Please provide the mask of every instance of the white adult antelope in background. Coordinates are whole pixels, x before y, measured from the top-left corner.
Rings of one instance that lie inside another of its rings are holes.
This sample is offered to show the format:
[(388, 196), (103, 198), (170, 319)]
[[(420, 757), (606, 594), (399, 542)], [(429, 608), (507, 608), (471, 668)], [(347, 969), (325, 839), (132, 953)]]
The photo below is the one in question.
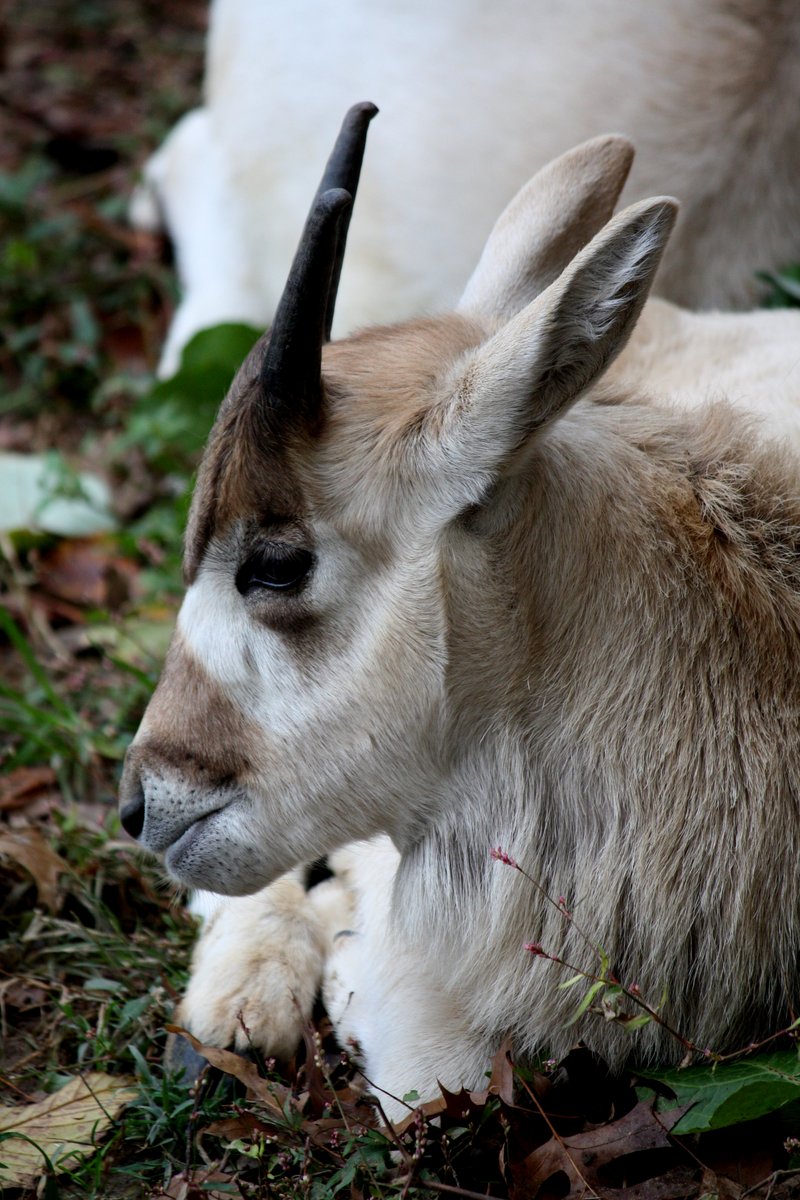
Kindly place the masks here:
[[(290, 1052), (298, 1021), (291, 994), (308, 1009), (332, 935), (343, 923), (355, 931), (328, 960), (327, 996), (340, 1031), (359, 1039), (369, 1078), (393, 1095), (477, 1084), (504, 1034), (512, 1033), (517, 1054), (562, 1053), (579, 1036), (617, 1069), (626, 1058), (676, 1060), (684, 1051), (655, 1023), (632, 1036), (591, 1015), (565, 1030), (576, 1001), (553, 966), (522, 951), (533, 940), (572, 963), (593, 965), (576, 927), (515, 873), (491, 861), (490, 846), (507, 847), (551, 896), (565, 896), (584, 929), (610, 953), (618, 977), (657, 999), (666, 987), (668, 1021), (699, 1045), (730, 1050), (775, 1027), (797, 998), (800, 945), (800, 473), (797, 437), (785, 437), (786, 396), (773, 417), (768, 394), (658, 396), (658, 359), (619, 356), (640, 314), (676, 214), (673, 200), (647, 199), (611, 217), (633, 153), (624, 138), (597, 138), (548, 166), (523, 189), (498, 221), (456, 312), (326, 342), (371, 105), (351, 109), (313, 206), (270, 333), (250, 353), (222, 406), (200, 470), (184, 547), (187, 592), (163, 674), (125, 763), (121, 820), (186, 885), (223, 894), (202, 938), (182, 1016), (202, 1038), (235, 1040), (238, 1010), (267, 1052)], [(288, 870), (365, 837), (376, 839), (340, 853), (339, 868), (357, 898), (354, 916), (336, 879), (307, 894)], [(663, 304), (644, 317), (679, 348), (681, 313)]]
[(368, 164), (337, 313), (337, 332), (453, 307), (498, 212), (533, 172), (573, 145), (611, 129), (626, 134), (638, 149), (626, 201), (666, 192), (678, 196), (683, 210), (655, 286), (663, 296), (692, 307), (749, 307), (756, 298), (754, 272), (800, 260), (800, 121), (800, 7), (792, 0), (517, 0), (337, 0), (270, 0), (216, 0), (211, 4), (204, 106), (185, 116), (147, 166), (133, 216), (141, 222), (165, 221), (175, 243), (184, 292), (163, 356), (162, 373), (174, 371), (182, 345), (200, 328), (231, 319), (267, 324), (274, 315), (319, 161), (324, 161), (339, 118), (355, 94), (374, 95), (385, 115), (385, 132)]

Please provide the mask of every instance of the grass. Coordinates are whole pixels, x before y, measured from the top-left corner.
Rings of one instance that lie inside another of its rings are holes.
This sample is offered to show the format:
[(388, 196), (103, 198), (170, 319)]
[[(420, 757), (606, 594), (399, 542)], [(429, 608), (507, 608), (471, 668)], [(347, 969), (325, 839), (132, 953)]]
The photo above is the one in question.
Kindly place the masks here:
[[(281, 1076), (268, 1069), (254, 1101), (242, 1105), (243, 1088), (210, 1066), (193, 1088), (163, 1065), (167, 1026), (185, 982), (194, 923), (160, 880), (157, 870), (131, 843), (119, 841), (116, 817), (110, 813), (104, 830), (56, 813), (48, 830), (47, 848), (61, 860), (58, 897), (48, 912), (35, 890), (45, 865), (6, 858), (0, 881), (9, 898), (0, 921), (0, 960), (3, 966), (6, 1071), (1, 1083), (14, 1101), (53, 1092), (77, 1074), (108, 1071), (137, 1078), (139, 1093), (97, 1148), (75, 1165), (59, 1165), (49, 1176), (49, 1195), (90, 1200), (156, 1194), (175, 1180), (215, 1175), (215, 1194), (326, 1198), (341, 1194), (416, 1197), (427, 1193), (408, 1183), (409, 1163), (420, 1175), (432, 1170), (457, 1186), (459, 1162), (470, 1159), (470, 1179), (487, 1156), (476, 1138), (497, 1115), (491, 1100), (423, 1146), (414, 1126), (405, 1138), (394, 1139), (377, 1129), (377, 1114), (351, 1090), (352, 1067), (337, 1048), (325, 1049), (317, 1031), (309, 1030), (307, 1055), (288, 1065)], [(253, 1071), (252, 1065), (238, 1059), (242, 1070)]]
[[(38, 882), (49, 869), (51, 859), (40, 856), (23, 864), (6, 855), (2, 878), (8, 897), (0, 924), (0, 960), (3, 965), (6, 1072), (3, 1082), (16, 1097), (51, 1092), (77, 1073), (105, 1071), (139, 1074), (143, 1080), (142, 1099), (131, 1111), (160, 1095), (162, 1127), (178, 1129), (178, 1106), (186, 1101), (186, 1091), (164, 1076), (159, 1063), (165, 1037), (163, 1027), (184, 984), (195, 923), (174, 902), (149, 863), (143, 861), (133, 845), (117, 840), (115, 815), (109, 811), (105, 829), (86, 824), (74, 815), (53, 814), (45, 846), (60, 862), (58, 892), (48, 911), (36, 894)], [(58, 1182), (58, 1195), (110, 1196), (107, 1172), (120, 1173), (115, 1158), (127, 1136), (122, 1126), (96, 1155), (74, 1172), (77, 1191), (71, 1194), (69, 1178)], [(159, 1154), (167, 1155), (170, 1144), (161, 1130)], [(90, 1175), (97, 1175), (97, 1188), (88, 1189)]]

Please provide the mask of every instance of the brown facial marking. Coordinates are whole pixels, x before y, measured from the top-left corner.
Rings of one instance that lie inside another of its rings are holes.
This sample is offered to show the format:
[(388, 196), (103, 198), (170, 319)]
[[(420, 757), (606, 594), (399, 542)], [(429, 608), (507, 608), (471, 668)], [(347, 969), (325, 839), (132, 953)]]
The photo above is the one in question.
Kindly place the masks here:
[(249, 770), (257, 737), (256, 731), (215, 682), (211, 680), (186, 647), (180, 633), (175, 633), (160, 680), (148, 707), (144, 732), (131, 749), (134, 755), (143, 759), (154, 757), (200, 778), (205, 785), (223, 785), (240, 778)]
[(289, 461), (288, 444), (309, 436), (300, 423), (293, 423), (284, 418), (279, 428), (260, 388), (258, 372), (264, 351), (264, 338), (252, 350), (240, 369), (222, 406), (208, 441), (199, 471), (185, 536), (184, 575), (187, 585), (193, 582), (212, 537), (223, 535), (233, 521), (254, 519), (265, 532), (280, 533), (283, 526), (296, 528), (302, 521), (304, 506), (301, 490)]
[(313, 428), (284, 414), (278, 419), (265, 402), (257, 379), (265, 344), (262, 338), (242, 365), (221, 408), (201, 464), (185, 537), (184, 572), (186, 584), (192, 583), (212, 538), (223, 536), (234, 521), (253, 522), (263, 534), (285, 537), (287, 529), (307, 529), (309, 503), (323, 513), (332, 498), (318, 483), (315, 470), (315, 445), (321, 441), (331, 450), (354, 488), (363, 472), (402, 457), (402, 450), (419, 434), (437, 404), (437, 384), (461, 355), (482, 340), (485, 331), (473, 321), (456, 315), (367, 330), (325, 347), (323, 363), (325, 403)]

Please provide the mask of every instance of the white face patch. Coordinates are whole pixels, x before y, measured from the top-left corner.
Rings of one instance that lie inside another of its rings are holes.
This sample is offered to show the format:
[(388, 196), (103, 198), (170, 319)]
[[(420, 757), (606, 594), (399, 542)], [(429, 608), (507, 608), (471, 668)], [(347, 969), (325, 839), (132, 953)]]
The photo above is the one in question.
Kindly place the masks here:
[[(319, 650), (300, 655), (294, 646), (292, 630), (276, 632), (254, 614), (234, 586), (235, 571), (218, 552), (209, 558), (187, 592), (177, 621), (187, 651), (241, 712), (265, 731), (265, 735), (291, 739), (301, 734), (320, 732), (326, 722), (349, 708), (370, 707), (370, 698), (384, 691), (388, 681), (382, 675), (388, 652), (399, 660), (405, 645), (413, 652), (426, 648), (438, 662), (438, 607), (426, 594), (415, 597), (419, 569), (370, 576), (356, 552), (329, 527), (317, 530), (317, 563), (309, 590), (308, 605), (319, 625)], [(412, 605), (414, 621), (398, 621), (398, 614), (407, 613)], [(281, 595), (266, 598), (280, 606)]]
[[(214, 546), (185, 597), (178, 621), (180, 652), (209, 678), (209, 702), (223, 702), (242, 716), (248, 747), (229, 745), (248, 765), (224, 784), (231, 798), (218, 809), (212, 786), (190, 770), (157, 768), (169, 784), (148, 787), (153, 829), (159, 831), (159, 850), (176, 876), (193, 885), (233, 893), (252, 890), (298, 862), (307, 861), (354, 838), (385, 830), (395, 836), (403, 825), (411, 826), (434, 790), (430, 748), (435, 745), (444, 670), (444, 613), (436, 582), (439, 574), (422, 549), (387, 568), (371, 566), (331, 528), (315, 529), (315, 567), (301, 598), (308, 618), (297, 631), (277, 620), (281, 604), (300, 602), (271, 592), (244, 596), (236, 589), (236, 556)], [(157, 722), (145, 719), (143, 755), (150, 735), (156, 748), (170, 745), (170, 711), (159, 710)], [(198, 821), (174, 847), (166, 844), (166, 832), (197, 807)], [(143, 765), (142, 780), (155, 780), (155, 771)], [(190, 716), (203, 728), (205, 714), (200, 711)]]
[(177, 626), (188, 649), (211, 678), (227, 690), (246, 686), (250, 672), (247, 666), (248, 647), (253, 635), (252, 622), (244, 608), (232, 580), (227, 581), (217, 572), (203, 570), (187, 591), (179, 613)]

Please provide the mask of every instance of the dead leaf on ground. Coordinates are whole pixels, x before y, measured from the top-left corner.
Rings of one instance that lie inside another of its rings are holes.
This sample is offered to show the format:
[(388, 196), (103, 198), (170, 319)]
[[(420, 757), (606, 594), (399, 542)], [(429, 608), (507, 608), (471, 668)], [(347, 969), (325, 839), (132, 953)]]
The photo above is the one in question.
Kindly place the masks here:
[(51, 767), (42, 765), (33, 767), (23, 766), (15, 769), (0, 780), (0, 811), (25, 807), (42, 793), (55, 787), (57, 782), (55, 772)]
[[(153, 1194), (153, 1200), (230, 1200), (232, 1176), (224, 1173), (212, 1167), (186, 1172), (182, 1172), (173, 1176), (165, 1190)], [(223, 1185), (221, 1189), (213, 1187), (215, 1183)]]
[[(313, 1118), (321, 1117), (330, 1103), (330, 1097), (325, 1076), (318, 1061), (320, 1051), (315, 1036), (315, 1030), (308, 1021), (304, 1021), (303, 1028), (303, 1036), (306, 1049), (306, 1058), (303, 1068), (306, 1084), (308, 1110)], [(301, 1111), (306, 1112), (306, 1106), (301, 1103)]]
[(233, 1052), (206, 1045), (202, 1043), (186, 1030), (178, 1026), (166, 1025), (166, 1031), (184, 1037), (196, 1052), (203, 1057), (213, 1066), (242, 1082), (258, 1100), (283, 1117), (283, 1103), (290, 1095), (289, 1089), (277, 1084), (271, 1084), (260, 1075), (254, 1063)]
[(775, 1153), (775, 1139), (768, 1135), (762, 1123), (756, 1122), (747, 1127), (735, 1126), (712, 1132), (703, 1138), (701, 1158), (707, 1170), (719, 1180), (738, 1187), (742, 1192), (755, 1187), (763, 1180), (767, 1178), (778, 1165)]
[(492, 1060), (491, 1073), (488, 1088), (484, 1091), (471, 1093), (471, 1098), (475, 1104), (487, 1103), (489, 1096), (498, 1096), (507, 1106), (512, 1106), (514, 1102), (514, 1071), (511, 1056), (511, 1037), (506, 1037), (494, 1056)]
[(5, 856), (23, 867), (32, 877), (36, 885), (39, 900), (52, 914), (58, 911), (60, 896), (58, 881), (60, 874), (70, 872), (71, 868), (50, 846), (38, 830), (31, 828), (24, 831), (7, 832), (0, 835), (0, 856)]
[(62, 540), (50, 551), (40, 558), (37, 571), (39, 583), (46, 591), (62, 600), (85, 606), (116, 610), (135, 595), (138, 589), (139, 567), (133, 560), (120, 555), (113, 539), (102, 537), (88, 538), (67, 538)]
[(741, 1200), (744, 1189), (741, 1185), (726, 1177), (717, 1175), (711, 1168), (704, 1168), (700, 1183), (700, 1194), (708, 1194), (714, 1196), (718, 1200)]
[(425, 1118), (431, 1118), (439, 1116), (445, 1112), (449, 1112), (447, 1099), (443, 1096), (431, 1100), (418, 1105), (404, 1118), (399, 1122), (392, 1125), (394, 1132), (399, 1136), (406, 1132), (417, 1120), (417, 1114), (421, 1112)]
[[(416, 1106), (404, 1119), (392, 1126), (397, 1135), (404, 1133), (415, 1121), (419, 1112), (427, 1119), (445, 1114), (453, 1120), (460, 1121), (480, 1118), (489, 1100), (495, 1098), (500, 1099), (502, 1111), (506, 1115), (517, 1107), (514, 1103), (514, 1071), (511, 1056), (511, 1039), (506, 1038), (492, 1059), (492, 1070), (487, 1088), (480, 1091), (468, 1091), (463, 1087), (460, 1092), (452, 1092), (439, 1082), (440, 1096)], [(529, 1109), (521, 1110), (527, 1119), (531, 1117)]]
[(25, 594), (10, 592), (3, 596), (3, 605), (15, 621), (27, 627), (37, 616), (43, 619), (48, 625), (65, 624), (69, 626), (82, 624), (86, 620), (84, 611), (77, 606), (41, 592), (31, 591)]
[(122, 1108), (138, 1095), (135, 1081), (127, 1077), (116, 1077), (101, 1073), (90, 1073), (72, 1080), (57, 1092), (34, 1104), (19, 1106), (0, 1106), (0, 1134), (19, 1135), (3, 1138), (2, 1145), (0, 1179), (6, 1186), (29, 1187), (47, 1170), (45, 1154), (54, 1167), (64, 1166), (67, 1160), (79, 1158), (92, 1152), (98, 1138), (112, 1125)]
[(612, 1187), (615, 1200), (681, 1200), (696, 1195), (696, 1168), (685, 1165), (685, 1160), (668, 1136), (668, 1130), (677, 1122), (684, 1109), (656, 1117), (649, 1103), (641, 1102), (621, 1118), (585, 1132), (564, 1137), (554, 1136), (524, 1159), (510, 1165), (512, 1184), (509, 1200), (533, 1200), (541, 1194), (548, 1195), (545, 1184), (554, 1177), (559, 1176), (559, 1195), (565, 1200), (604, 1195)]
[(11, 978), (0, 983), (0, 1006), (4, 1005), (22, 1011), (26, 1011), (39, 1008), (46, 1004), (50, 996), (49, 990), (38, 983), (22, 978)]
[(221, 1138), (230, 1141), (247, 1138), (251, 1138), (257, 1134), (267, 1132), (271, 1129), (253, 1113), (245, 1110), (234, 1117), (224, 1118), (214, 1122), (202, 1129), (202, 1134)]

